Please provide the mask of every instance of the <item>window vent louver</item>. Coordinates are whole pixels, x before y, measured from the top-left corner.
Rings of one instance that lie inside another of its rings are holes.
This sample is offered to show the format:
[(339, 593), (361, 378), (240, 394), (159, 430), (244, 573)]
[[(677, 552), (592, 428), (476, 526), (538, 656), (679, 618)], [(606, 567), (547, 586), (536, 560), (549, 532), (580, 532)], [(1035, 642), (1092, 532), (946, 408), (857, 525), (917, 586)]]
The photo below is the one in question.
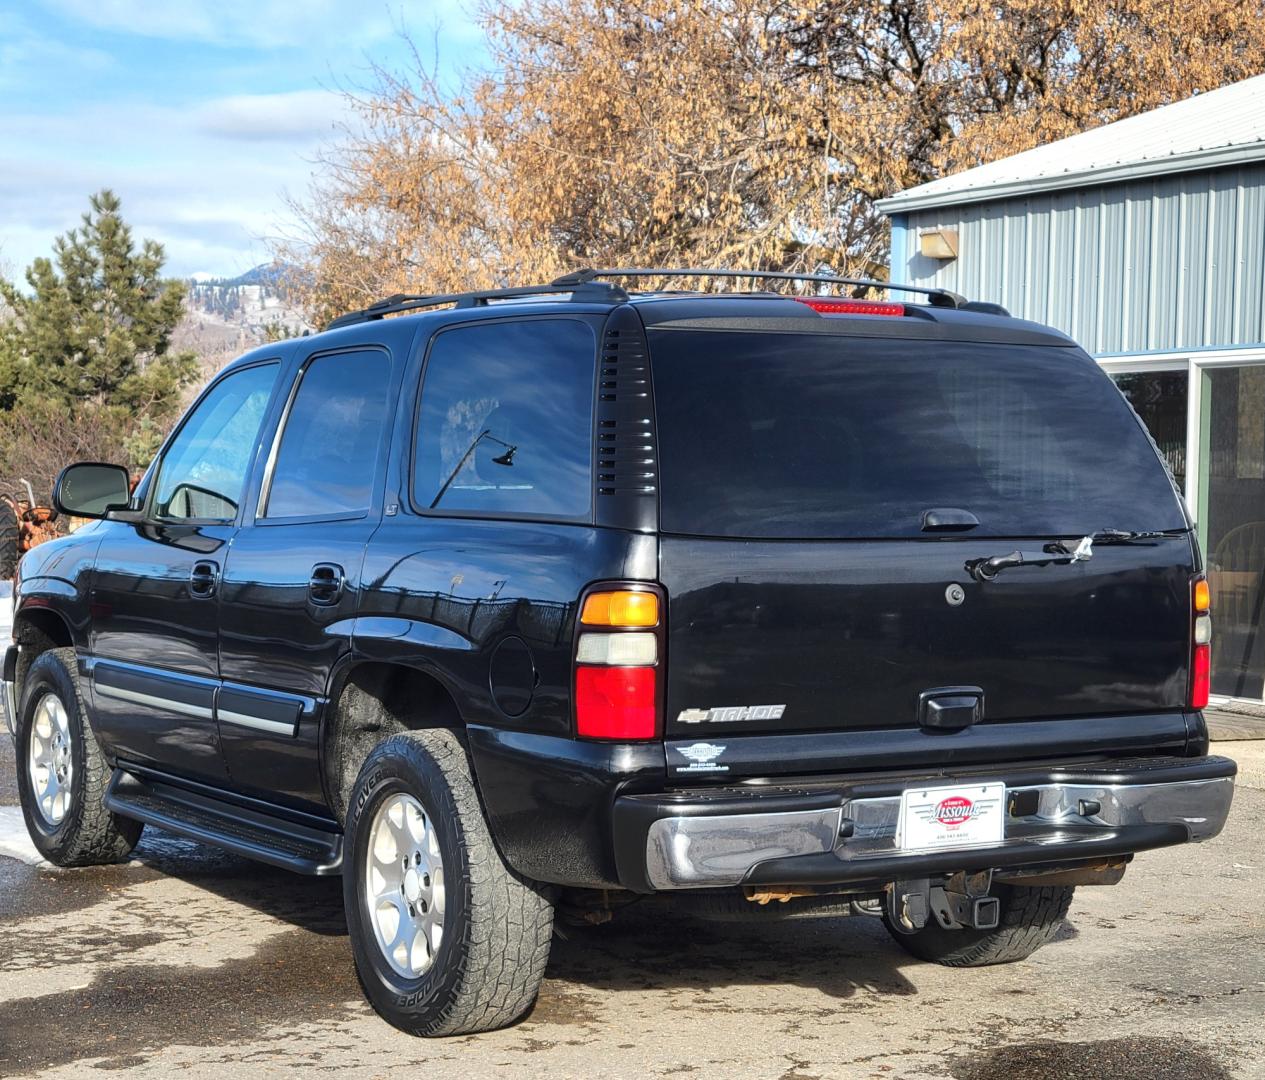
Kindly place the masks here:
[(598, 513), (605, 524), (653, 528), (655, 523), (645, 516), (657, 506), (658, 473), (652, 389), (646, 340), (639, 318), (633, 310), (623, 307), (613, 312), (604, 329), (599, 371), (595, 462), (595, 489), (600, 504), (616, 499), (625, 504), (622, 512)]

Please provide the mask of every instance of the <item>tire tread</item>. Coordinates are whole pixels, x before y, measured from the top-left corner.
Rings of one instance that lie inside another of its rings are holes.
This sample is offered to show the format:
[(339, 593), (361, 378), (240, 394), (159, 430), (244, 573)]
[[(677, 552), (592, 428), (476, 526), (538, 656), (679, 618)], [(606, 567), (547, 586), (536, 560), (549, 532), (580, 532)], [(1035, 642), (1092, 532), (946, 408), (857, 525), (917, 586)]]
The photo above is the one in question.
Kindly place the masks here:
[[(116, 863), (126, 860), (134, 848), (143, 830), (141, 823), (116, 815), (104, 807), (103, 801), (113, 770), (102, 754), (91, 727), (79, 680), (76, 651), (72, 646), (50, 650), (38, 657), (27, 674), (28, 681), (39, 673), (36, 666), (50, 657), (62, 667), (72, 687), (82, 750), (82, 786), (71, 812), (74, 816), (63, 840), (51, 849), (31, 832), (41, 853), (61, 867), (81, 867)], [(28, 816), (36, 812), (28, 809)]]
[[(540, 887), (519, 879), (504, 862), (491, 837), (462, 742), (452, 732), (443, 728), (392, 735), (374, 750), (364, 768), (385, 755), (429, 755), (444, 778), (466, 854), (465, 879), (461, 884), (470, 897), (468, 916), (461, 924), (462, 941), (456, 951), (461, 967), (453, 991), (438, 1013), (421, 1023), (400, 1023), (402, 1017), (387, 1017), (414, 1035), (432, 1036), (469, 1034), (500, 1029), (522, 1018), (534, 1005), (547, 965), (553, 931), (553, 903)], [(446, 890), (458, 885), (446, 863)]]

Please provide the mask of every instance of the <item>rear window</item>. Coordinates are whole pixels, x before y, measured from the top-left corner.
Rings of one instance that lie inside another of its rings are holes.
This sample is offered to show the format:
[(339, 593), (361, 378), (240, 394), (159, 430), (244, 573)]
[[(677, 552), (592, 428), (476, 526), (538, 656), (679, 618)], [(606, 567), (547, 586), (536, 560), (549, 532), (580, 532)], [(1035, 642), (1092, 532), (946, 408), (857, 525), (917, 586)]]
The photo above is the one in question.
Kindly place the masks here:
[(981, 521), (969, 534), (1019, 537), (1082, 534), (1105, 528), (1148, 530), (1181, 529), (1186, 525), (1172, 483), (1130, 406), (1092, 360), (1070, 348), (704, 331), (651, 331), (662, 489), (661, 526), (664, 532), (717, 537), (785, 538), (920, 537), (923, 510), (950, 507), (968, 510)]

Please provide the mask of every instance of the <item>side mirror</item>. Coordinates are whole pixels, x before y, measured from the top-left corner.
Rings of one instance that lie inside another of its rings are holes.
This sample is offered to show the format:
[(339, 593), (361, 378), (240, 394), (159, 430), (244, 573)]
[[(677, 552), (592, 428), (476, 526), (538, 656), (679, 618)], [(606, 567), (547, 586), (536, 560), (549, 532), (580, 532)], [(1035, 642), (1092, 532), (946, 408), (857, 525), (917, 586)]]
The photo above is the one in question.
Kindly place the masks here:
[(113, 511), (121, 511), (129, 508), (131, 499), (129, 473), (124, 467), (112, 464), (84, 462), (67, 466), (58, 476), (53, 489), (53, 505), (60, 512), (74, 517), (105, 518)]

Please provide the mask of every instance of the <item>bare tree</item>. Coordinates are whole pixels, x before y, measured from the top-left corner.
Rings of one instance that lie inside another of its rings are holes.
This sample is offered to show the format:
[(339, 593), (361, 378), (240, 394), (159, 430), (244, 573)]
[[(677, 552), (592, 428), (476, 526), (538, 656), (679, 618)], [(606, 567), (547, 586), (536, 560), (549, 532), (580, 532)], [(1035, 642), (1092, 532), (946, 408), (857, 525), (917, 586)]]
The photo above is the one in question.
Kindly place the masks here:
[(884, 262), (888, 234), (872, 203), (896, 190), (1265, 70), (1265, 11), (1262, 0), (1205, 0), (1187, 7), (1163, 0), (1004, 0), (1001, 4), (962, 0), (487, 0), (481, 16), (494, 62), (489, 70), (468, 74), (454, 95), (418, 56), (404, 74), (379, 70), (372, 87), (352, 97), (359, 123), (327, 154), (317, 186), (297, 207), (306, 230), (280, 254), (298, 265), (307, 308), (317, 319), (397, 291), (442, 290), (545, 278), (573, 266), (619, 263), (718, 265), (779, 269), (824, 268), (873, 274)]

